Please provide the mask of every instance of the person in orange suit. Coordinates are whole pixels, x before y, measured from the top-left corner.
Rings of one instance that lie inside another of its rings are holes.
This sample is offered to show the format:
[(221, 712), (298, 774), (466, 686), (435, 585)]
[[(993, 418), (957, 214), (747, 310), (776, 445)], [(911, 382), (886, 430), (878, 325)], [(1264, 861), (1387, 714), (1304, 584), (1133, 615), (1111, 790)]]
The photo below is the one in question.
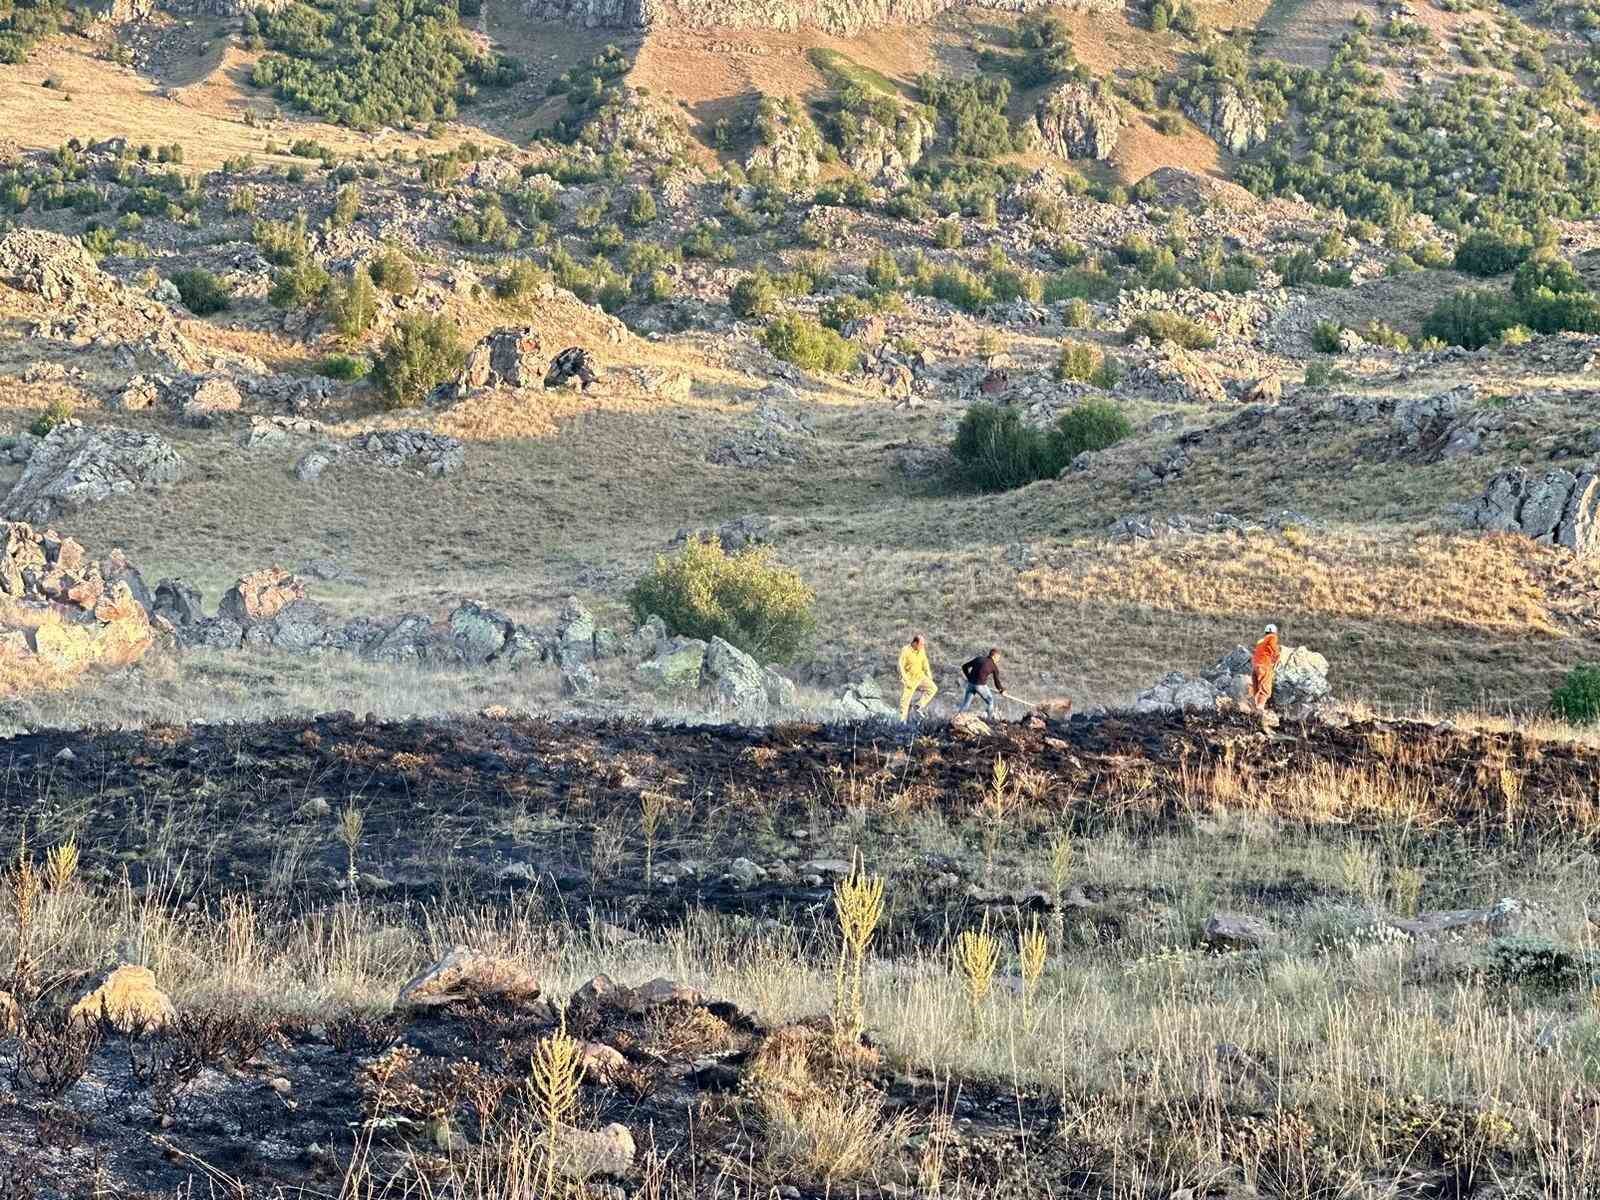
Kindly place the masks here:
[(1264, 711), (1272, 695), (1275, 672), (1281, 657), (1281, 646), (1276, 624), (1268, 624), (1264, 634), (1252, 650), (1250, 696), (1251, 702), (1258, 711)]

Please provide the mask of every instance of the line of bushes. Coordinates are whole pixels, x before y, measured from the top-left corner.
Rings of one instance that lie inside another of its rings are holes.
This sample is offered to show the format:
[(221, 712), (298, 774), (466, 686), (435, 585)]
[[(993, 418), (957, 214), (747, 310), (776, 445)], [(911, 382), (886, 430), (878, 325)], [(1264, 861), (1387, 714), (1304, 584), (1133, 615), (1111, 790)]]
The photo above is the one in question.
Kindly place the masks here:
[(1024, 424), (1017, 409), (982, 402), (972, 405), (963, 416), (951, 448), (959, 470), (969, 484), (985, 492), (1005, 491), (1059, 475), (1080, 453), (1108, 448), (1131, 434), (1131, 423), (1118, 405), (1109, 400), (1091, 399), (1080, 403), (1061, 416), (1053, 427), (1046, 431)]

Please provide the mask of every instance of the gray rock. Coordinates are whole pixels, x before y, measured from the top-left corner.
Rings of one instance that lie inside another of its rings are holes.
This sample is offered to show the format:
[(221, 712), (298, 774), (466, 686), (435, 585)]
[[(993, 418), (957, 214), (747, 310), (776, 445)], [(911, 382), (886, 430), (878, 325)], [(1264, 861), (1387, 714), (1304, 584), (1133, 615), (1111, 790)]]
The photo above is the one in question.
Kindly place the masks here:
[(1117, 100), (1103, 81), (1097, 79), (1090, 82), (1069, 81), (1048, 92), (1040, 104), (1036, 116), (1039, 132), (1047, 147), (1064, 158), (1107, 160), (1114, 154), (1123, 122)]
[(156, 589), (153, 600), (153, 614), (167, 620), (175, 627), (181, 629), (198, 625), (205, 620), (201, 594), (197, 588), (183, 580), (170, 578), (161, 580)]
[(742, 857), (734, 859), (727, 870), (727, 878), (740, 888), (750, 888), (764, 881), (768, 875), (766, 870), (748, 858)]
[(560, 680), (560, 691), (562, 696), (573, 699), (583, 699), (593, 696), (598, 690), (598, 680), (594, 673), (587, 665), (575, 664), (562, 670)]
[(764, 712), (767, 701), (767, 679), (762, 667), (750, 656), (719, 637), (714, 637), (707, 648), (702, 665), (701, 684), (711, 690), (717, 704), (741, 713), (753, 714)]
[(766, 703), (769, 713), (776, 716), (795, 708), (798, 702), (797, 688), (793, 681), (780, 673), (773, 667), (769, 666), (763, 669), (763, 683), (766, 695)]
[(0, 507), (0, 516), (42, 524), (79, 507), (162, 487), (183, 478), (185, 464), (168, 442), (153, 434), (110, 427), (86, 427), (74, 421), (56, 427), (35, 447), (22, 474)]
[(1218, 80), (1209, 84), (1206, 90), (1197, 95), (1186, 96), (1181, 103), (1184, 111), (1220, 145), (1236, 154), (1243, 154), (1266, 140), (1268, 130), (1265, 110), (1260, 101), (1242, 94), (1232, 82)]
[(1238, 950), (1254, 950), (1264, 948), (1271, 937), (1271, 931), (1264, 921), (1250, 916), (1225, 913), (1216, 913), (1208, 917), (1203, 926), (1202, 935), (1207, 945), (1215, 949)]
[(321, 477), (324, 471), (336, 461), (336, 455), (330, 450), (319, 448), (308, 451), (298, 460), (293, 469), (293, 474), (296, 479), (305, 482), (315, 481)]
[(514, 622), (503, 613), (469, 601), (463, 603), (450, 613), (448, 623), (451, 635), (461, 647), (465, 660), (472, 663), (485, 663), (497, 658), (503, 653), (515, 627)]
[(1600, 478), (1588, 471), (1577, 475), (1558, 468), (1536, 475), (1516, 467), (1493, 476), (1480, 497), (1467, 509), (1467, 526), (1494, 532), (1515, 532), (1545, 544), (1564, 547), (1580, 558), (1590, 558), (1600, 546), (1596, 529), (1596, 513), (1600, 506)]
[(697, 639), (676, 638), (662, 642), (653, 657), (637, 667), (637, 675), (653, 690), (661, 694), (677, 698), (686, 697), (699, 688), (702, 666), (707, 654), (707, 644)]

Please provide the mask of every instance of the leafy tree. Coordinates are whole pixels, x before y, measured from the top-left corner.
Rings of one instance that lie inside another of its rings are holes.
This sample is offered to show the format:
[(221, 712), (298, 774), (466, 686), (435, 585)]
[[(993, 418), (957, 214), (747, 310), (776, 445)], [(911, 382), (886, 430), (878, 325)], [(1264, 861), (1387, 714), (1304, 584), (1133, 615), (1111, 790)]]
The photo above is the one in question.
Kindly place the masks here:
[(637, 620), (657, 614), (675, 634), (709, 640), (715, 636), (764, 661), (789, 661), (810, 641), (815, 629), (814, 594), (797, 573), (776, 563), (770, 547), (751, 547), (730, 556), (716, 539), (691, 538), (675, 556), (658, 555), (653, 568), (630, 589), (628, 600)]
[(352, 341), (361, 337), (371, 326), (377, 315), (378, 303), (377, 291), (367, 270), (359, 266), (352, 268), (346, 281), (332, 290), (328, 306), (329, 316), (334, 326), (342, 336)]
[(1462, 289), (1443, 300), (1431, 311), (1422, 324), (1423, 336), (1475, 350), (1489, 344), (1518, 322), (1518, 314), (1514, 305), (1504, 297), (1487, 289)]
[(793, 314), (785, 314), (769, 325), (763, 333), (763, 342), (773, 354), (804, 369), (830, 373), (845, 373), (855, 368), (860, 358), (859, 349), (835, 332), (808, 318)]
[(408, 296), (414, 294), (419, 286), (418, 274), (410, 259), (397, 247), (387, 246), (370, 262), (369, 271), (373, 282), (390, 294)]
[(402, 319), (385, 342), (376, 367), (376, 377), (387, 406), (394, 409), (414, 407), (421, 404), (431, 390), (459, 371), (467, 356), (457, 325), (448, 316), (415, 314)]
[(731, 290), (729, 303), (732, 311), (736, 316), (747, 319), (758, 318), (774, 315), (780, 309), (780, 299), (777, 287), (769, 274), (763, 268), (740, 278)]
[(1581, 664), (1570, 669), (1561, 682), (1553, 691), (1551, 698), (1551, 709), (1556, 717), (1576, 725), (1589, 725), (1600, 721), (1600, 667), (1590, 664)]
[(171, 277), (171, 281), (177, 288), (183, 303), (192, 312), (200, 316), (210, 315), (230, 308), (231, 298), (226, 286), (214, 273), (197, 268), (180, 272)]

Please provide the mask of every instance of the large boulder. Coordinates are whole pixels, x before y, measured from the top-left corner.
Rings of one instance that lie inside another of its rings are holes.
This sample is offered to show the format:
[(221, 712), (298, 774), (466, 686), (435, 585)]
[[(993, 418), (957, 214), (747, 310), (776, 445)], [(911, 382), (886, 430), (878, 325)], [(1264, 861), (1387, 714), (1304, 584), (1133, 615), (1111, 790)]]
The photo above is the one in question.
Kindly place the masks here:
[(809, 186), (815, 182), (820, 171), (821, 137), (803, 107), (792, 101), (788, 105), (770, 98), (763, 101), (756, 118), (758, 142), (743, 164), (748, 171), (766, 170), (787, 186)]
[(708, 652), (707, 644), (702, 640), (679, 637), (667, 640), (658, 646), (655, 655), (637, 667), (637, 674), (652, 690), (664, 696), (674, 698), (686, 698), (700, 687), (701, 671)]
[(1040, 134), (1047, 147), (1064, 158), (1107, 160), (1115, 153), (1122, 125), (1121, 113), (1115, 96), (1102, 81), (1082, 82), (1073, 80), (1063, 84), (1046, 94), (1038, 108), (1036, 119)]
[[(1142, 713), (1184, 711), (1214, 712), (1229, 703), (1242, 706), (1247, 700), (1251, 676), (1251, 650), (1239, 645), (1201, 674), (1191, 676), (1175, 670), (1135, 696), (1134, 711)], [(1294, 719), (1313, 717), (1331, 698), (1327, 658), (1307, 647), (1300, 646), (1283, 651), (1268, 708)]]
[(1259, 99), (1243, 94), (1233, 82), (1218, 80), (1197, 94), (1185, 96), (1181, 103), (1184, 111), (1221, 146), (1236, 154), (1243, 154), (1266, 141), (1268, 130), (1266, 111)]
[(219, 605), (219, 614), (246, 628), (254, 622), (270, 620), (286, 607), (305, 598), (305, 586), (299, 579), (282, 567), (270, 566), (250, 573), (240, 578), (224, 595)]
[(78, 240), (40, 229), (16, 228), (0, 239), (0, 279), (21, 291), (36, 294), (46, 301), (56, 305), (77, 298), (91, 285), (108, 286), (111, 282)]
[(544, 377), (546, 353), (539, 336), (533, 327), (498, 328), (479, 341), (472, 349), (456, 378), (442, 387), (443, 399), (462, 399), (478, 389), (504, 387), (517, 389), (541, 386)]
[(119, 1031), (127, 1033), (153, 1032), (166, 1027), (177, 1015), (172, 1001), (157, 985), (155, 975), (143, 965), (123, 964), (97, 975), (68, 1010), (72, 1020), (87, 1022), (106, 1021)]
[(19, 522), (0, 522), (0, 653), (11, 659), (33, 660), (50, 672), (73, 675), (91, 666), (123, 667), (141, 659), (155, 643), (147, 609), (137, 596), (149, 593), (137, 570), (118, 553), (102, 565), (90, 561), (82, 546), (72, 539)]
[(1564, 547), (1582, 559), (1592, 556), (1600, 547), (1600, 531), (1597, 527), (1597, 513), (1600, 509), (1600, 476), (1589, 472), (1576, 474), (1556, 467), (1537, 475), (1518, 467), (1493, 476), (1482, 495), (1467, 510), (1468, 527), (1491, 531), (1519, 533), (1539, 543)]
[(753, 658), (720, 637), (714, 637), (706, 649), (702, 665), (701, 684), (709, 689), (716, 705), (739, 713), (756, 715), (765, 712), (768, 696), (766, 672)]
[(48, 521), (77, 507), (163, 487), (182, 478), (186, 466), (173, 448), (158, 435), (112, 427), (87, 427), (76, 421), (57, 426), (35, 447), (22, 474), (0, 506), (0, 517), (37, 523)]
[(461, 646), (467, 662), (484, 663), (501, 656), (515, 629), (514, 622), (502, 612), (468, 601), (458, 606), (449, 616), (448, 623), (452, 635)]

